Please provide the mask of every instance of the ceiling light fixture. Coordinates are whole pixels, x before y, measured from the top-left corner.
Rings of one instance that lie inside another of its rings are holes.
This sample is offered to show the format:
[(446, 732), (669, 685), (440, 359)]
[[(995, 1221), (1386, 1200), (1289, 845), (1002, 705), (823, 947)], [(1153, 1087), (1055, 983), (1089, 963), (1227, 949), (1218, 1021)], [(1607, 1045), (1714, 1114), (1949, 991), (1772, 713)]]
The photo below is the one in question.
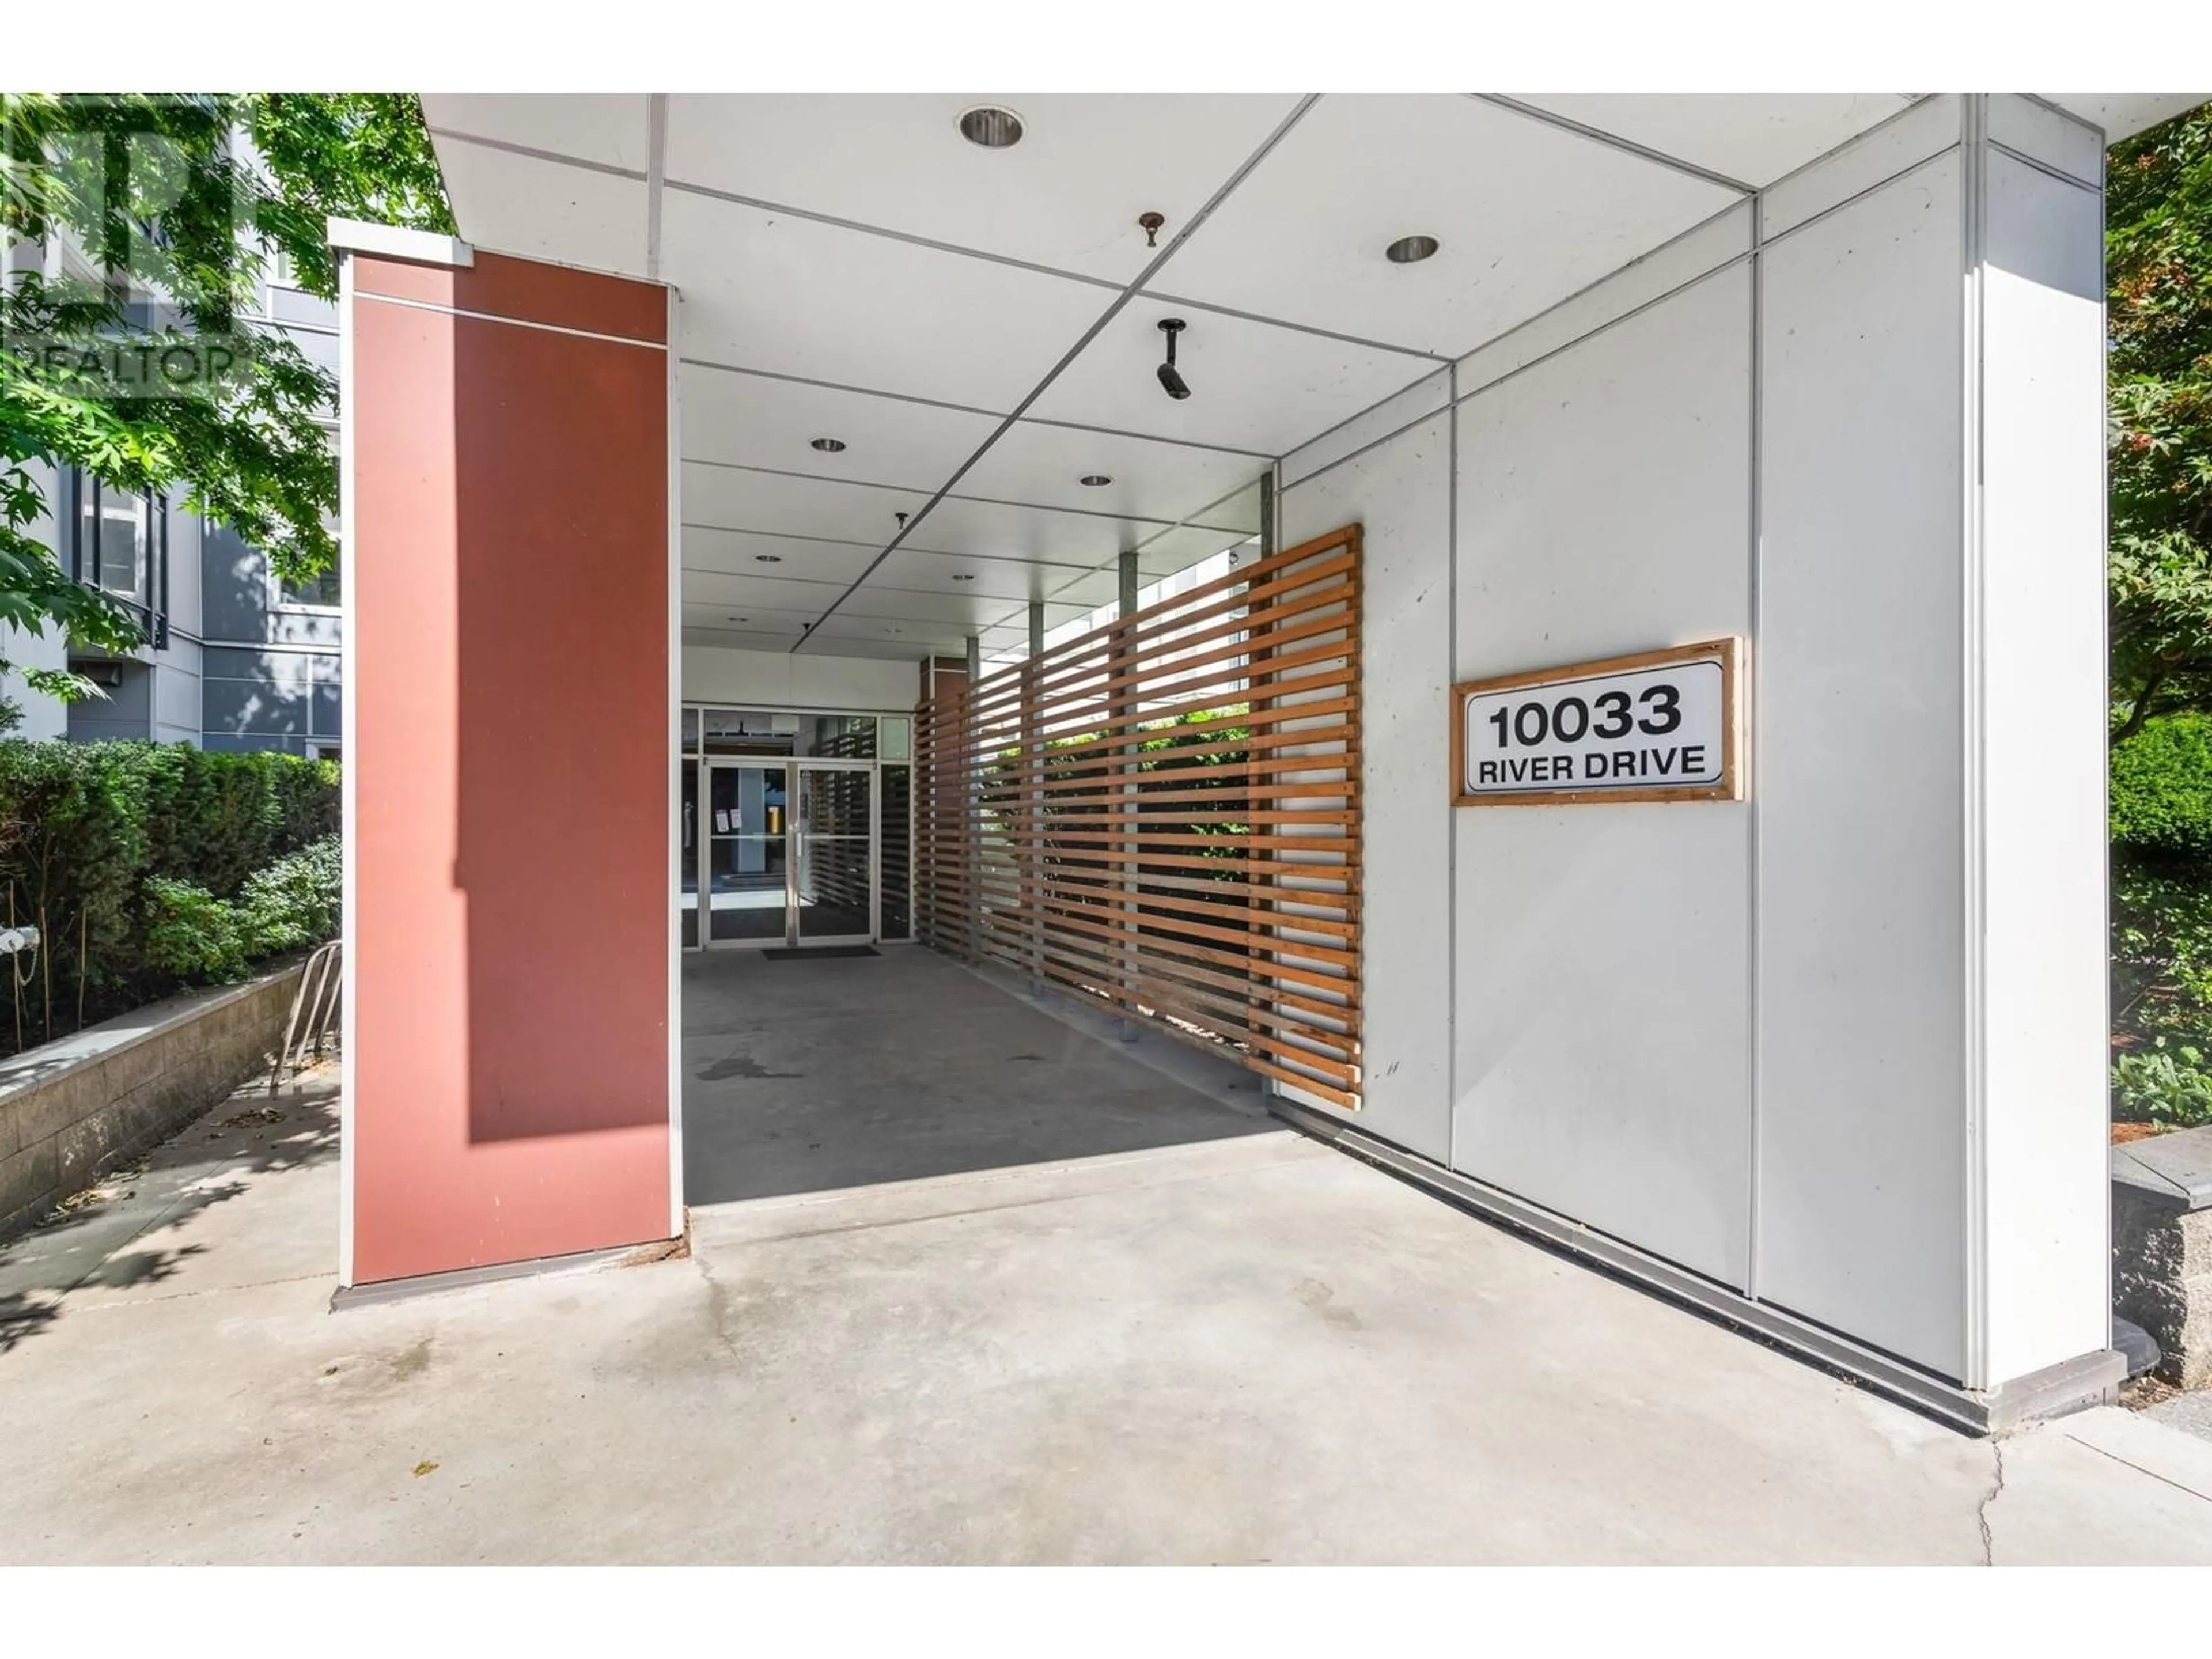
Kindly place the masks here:
[(775, 563), (782, 562), (781, 556), (771, 554), (760, 554), (753, 556), (756, 562), (766, 563)]
[(1024, 123), (1018, 114), (1004, 106), (979, 106), (963, 112), (958, 120), (959, 132), (969, 142), (985, 149), (1000, 149), (1014, 146), (1024, 134)]
[(1436, 238), (1425, 234), (1417, 234), (1402, 238), (1391, 243), (1385, 250), (1385, 258), (1392, 263), (1402, 264), (1416, 263), (1427, 259), (1438, 251), (1440, 245)]
[(1185, 320), (1177, 317), (1160, 320), (1158, 325), (1167, 336), (1166, 358), (1157, 372), (1160, 383), (1171, 399), (1182, 400), (1190, 397), (1192, 391), (1176, 368), (1177, 337), (1188, 325)]
[(825, 437), (812, 439), (811, 446), (815, 450), (827, 453), (839, 453), (846, 450), (847, 445), (842, 441), (833, 437)]
[(1079, 480), (1080, 484), (1085, 487), (1096, 488), (1106, 486), (1112, 483), (1111, 476), (1095, 473), (1083, 476)]

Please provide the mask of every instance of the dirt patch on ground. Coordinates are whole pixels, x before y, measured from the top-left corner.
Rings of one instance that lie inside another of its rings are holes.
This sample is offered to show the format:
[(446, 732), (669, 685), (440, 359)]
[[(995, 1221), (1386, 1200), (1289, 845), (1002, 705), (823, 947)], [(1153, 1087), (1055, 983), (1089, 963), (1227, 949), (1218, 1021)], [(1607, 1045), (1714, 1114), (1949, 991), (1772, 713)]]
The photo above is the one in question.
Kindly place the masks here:
[(2122, 1145), (2154, 1136), (2166, 1132), (2166, 1126), (2146, 1122), (2115, 1122), (2111, 1127), (2111, 1142), (2114, 1145)]

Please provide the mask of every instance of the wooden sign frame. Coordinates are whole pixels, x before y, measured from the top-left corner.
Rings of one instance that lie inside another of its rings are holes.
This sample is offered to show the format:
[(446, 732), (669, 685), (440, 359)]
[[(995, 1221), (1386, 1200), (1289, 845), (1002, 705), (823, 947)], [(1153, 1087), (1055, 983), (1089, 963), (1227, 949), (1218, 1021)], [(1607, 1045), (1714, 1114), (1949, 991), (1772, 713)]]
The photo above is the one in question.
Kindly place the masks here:
[[(1450, 689), (1451, 782), (1454, 806), (1494, 806), (1697, 802), (1743, 799), (1743, 725), (1740, 675), (1746, 648), (1740, 637), (1728, 636), (1684, 646), (1456, 683)], [(1471, 793), (1466, 786), (1466, 706), (1471, 696), (1527, 687), (1547, 686), (1595, 676), (1629, 672), (1701, 660), (1718, 660), (1723, 677), (1723, 748), (1720, 779), (1714, 783), (1679, 787), (1536, 790)]]

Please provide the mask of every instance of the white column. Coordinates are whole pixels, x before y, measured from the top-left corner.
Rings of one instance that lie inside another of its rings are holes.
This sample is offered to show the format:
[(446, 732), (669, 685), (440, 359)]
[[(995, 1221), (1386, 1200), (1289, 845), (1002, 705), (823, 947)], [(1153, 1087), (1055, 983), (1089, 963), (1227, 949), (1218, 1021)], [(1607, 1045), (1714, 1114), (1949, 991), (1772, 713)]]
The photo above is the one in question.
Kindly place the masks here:
[(1888, 137), (1880, 172), (1849, 155), (1770, 191), (1762, 204), (1757, 592), (1757, 1206), (1751, 1293), (1985, 1391), (2092, 1356), (2108, 1346), (2106, 1127), (2101, 137), (2021, 98), (1942, 100)]

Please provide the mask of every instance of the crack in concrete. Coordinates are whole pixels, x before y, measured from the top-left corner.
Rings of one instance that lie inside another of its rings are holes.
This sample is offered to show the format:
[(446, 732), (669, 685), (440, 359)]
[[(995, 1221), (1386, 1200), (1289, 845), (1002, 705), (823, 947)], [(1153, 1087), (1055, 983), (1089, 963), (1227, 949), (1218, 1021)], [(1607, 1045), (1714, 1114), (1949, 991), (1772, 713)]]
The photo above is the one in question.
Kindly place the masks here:
[(2005, 1489), (2006, 1479), (2002, 1442), (1993, 1439), (1990, 1443), (1994, 1462), (1993, 1483), (1977, 1507), (1977, 1519), (1984, 1554), (1984, 1565), (1994, 1566), (1994, 1540), (1989, 1514), (1990, 1507)]

